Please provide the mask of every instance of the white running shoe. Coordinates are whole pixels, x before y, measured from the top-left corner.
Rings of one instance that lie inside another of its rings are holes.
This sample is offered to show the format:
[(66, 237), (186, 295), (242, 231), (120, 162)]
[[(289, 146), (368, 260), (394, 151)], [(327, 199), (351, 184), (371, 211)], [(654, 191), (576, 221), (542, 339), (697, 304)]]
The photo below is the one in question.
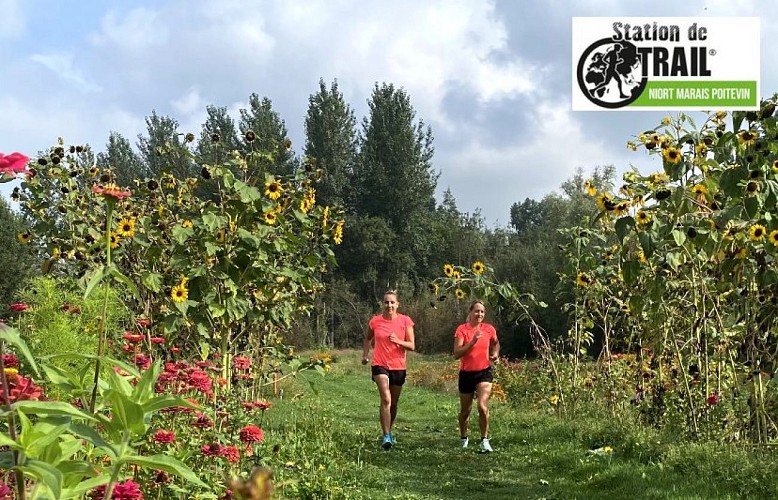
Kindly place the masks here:
[(480, 447), (480, 452), (483, 453), (488, 453), (493, 452), (493, 450), (490, 444), (489, 439), (490, 438), (484, 438), (481, 440)]
[(469, 439), (466, 437), (460, 439), (460, 448), (464, 449), (468, 447), (469, 443)]

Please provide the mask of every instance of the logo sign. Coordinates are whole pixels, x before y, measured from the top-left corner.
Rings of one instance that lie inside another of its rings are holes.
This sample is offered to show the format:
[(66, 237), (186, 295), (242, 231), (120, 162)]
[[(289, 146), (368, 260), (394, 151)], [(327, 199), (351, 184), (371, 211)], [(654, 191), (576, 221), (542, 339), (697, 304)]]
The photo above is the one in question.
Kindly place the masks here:
[(573, 111), (617, 110), (621, 111), (674, 110), (759, 110), (760, 44), (760, 26), (758, 17), (705, 17), (697, 18), (675, 17), (626, 17), (622, 18), (588, 17), (573, 17), (572, 31)]

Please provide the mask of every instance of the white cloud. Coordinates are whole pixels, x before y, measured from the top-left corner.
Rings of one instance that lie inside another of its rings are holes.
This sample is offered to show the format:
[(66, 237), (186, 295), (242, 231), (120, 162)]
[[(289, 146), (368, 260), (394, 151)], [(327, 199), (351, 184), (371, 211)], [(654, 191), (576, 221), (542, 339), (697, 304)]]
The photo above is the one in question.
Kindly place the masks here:
[(0, 12), (2, 12), (2, 18), (0, 18), (0, 39), (13, 39), (18, 37), (24, 33), (26, 28), (26, 19), (22, 8), (23, 0), (0, 0)]
[(82, 74), (80, 70), (75, 67), (72, 54), (35, 54), (31, 56), (31, 60), (41, 64), (63, 79), (75, 85), (79, 90), (87, 92), (96, 92), (102, 90), (100, 86), (86, 79)]

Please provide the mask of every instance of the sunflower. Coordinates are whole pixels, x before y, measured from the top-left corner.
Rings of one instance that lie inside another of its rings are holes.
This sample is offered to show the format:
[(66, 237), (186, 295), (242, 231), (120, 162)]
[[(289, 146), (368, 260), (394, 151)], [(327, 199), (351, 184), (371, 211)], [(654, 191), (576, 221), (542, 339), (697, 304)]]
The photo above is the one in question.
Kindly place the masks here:
[(125, 238), (129, 238), (133, 237), (134, 233), (135, 219), (125, 217), (120, 220), (117, 231), (120, 236)]
[(601, 193), (596, 199), (597, 206), (602, 210), (605, 210), (607, 204), (611, 203), (611, 195), (608, 193)]
[(762, 241), (765, 237), (767, 233), (766, 229), (763, 225), (759, 224), (755, 224), (750, 227), (749, 232), (749, 236), (750, 240), (755, 242)]
[(485, 267), (482, 261), (477, 261), (473, 263), (471, 267), (474, 274), (479, 275), (483, 274), (484, 270), (485, 272)]
[(778, 230), (773, 230), (769, 235), (769, 240), (774, 246), (778, 247)]
[(677, 164), (681, 161), (682, 157), (681, 151), (679, 149), (672, 147), (668, 147), (667, 149), (663, 150), (662, 154), (665, 160), (669, 163), (673, 164)]
[(650, 222), (651, 220), (651, 216), (646, 212), (642, 210), (640, 210), (636, 215), (636, 217), (638, 224), (646, 224)]
[(459, 300), (463, 299), (465, 297), (465, 293), (462, 289), (458, 288), (455, 291), (455, 297)]
[(746, 190), (749, 196), (752, 196), (759, 192), (761, 188), (760, 183), (757, 181), (749, 181), (747, 185), (746, 186)]
[(266, 182), (265, 187), (266, 187), (265, 194), (267, 196), (272, 200), (276, 200), (282, 195), (283, 189), (281, 183), (275, 180)]
[(654, 143), (658, 145), (661, 145), (664, 140), (664, 136), (659, 134), (653, 133), (650, 137), (650, 142)]
[(597, 193), (596, 189), (590, 180), (586, 180), (584, 183), (584, 188), (589, 196), (595, 197), (596, 193)]
[(707, 188), (703, 185), (701, 184), (697, 184), (692, 187), (692, 191), (695, 195), (700, 196), (707, 194), (708, 192)]
[(752, 130), (742, 131), (738, 133), (738, 141), (745, 146), (748, 147), (752, 145), (756, 142), (757, 136), (756, 131)]
[(583, 272), (579, 272), (576, 277), (576, 282), (577, 286), (584, 287), (585, 287), (589, 286), (592, 282), (591, 278), (585, 273)]
[(746, 258), (748, 252), (746, 248), (741, 248), (734, 253), (734, 258), (742, 260)]
[(272, 211), (264, 212), (263, 215), (263, 219), (267, 225), (274, 225), (277, 219), (277, 216), (276, 212), (271, 210)]
[(342, 220), (337, 222), (334, 232), (333, 241), (338, 245), (342, 243), (343, 237), (343, 230), (344, 220), (343, 222)]
[(778, 173), (778, 159), (777, 159), (773, 161), (771, 165), (771, 169), (773, 173)]
[(705, 157), (707, 156), (707, 152), (708, 150), (706, 144), (702, 143), (701, 143), (695, 146), (695, 152), (698, 157)]
[(438, 285), (434, 283), (430, 283), (428, 286), (430, 293), (437, 296), (439, 292), (439, 287)]
[(648, 183), (656, 185), (665, 183), (669, 180), (669, 176), (665, 173), (657, 172), (650, 174), (648, 178)]
[(95, 166), (92, 166), (88, 171), (90, 177), (94, 177), (99, 174), (99, 168)]
[(18, 241), (23, 244), (27, 244), (29, 243), (31, 238), (31, 234), (28, 232), (24, 232), (22, 233), (18, 233), (17, 236)]
[(329, 206), (326, 206), (323, 211), (321, 224), (322, 228), (326, 228), (329, 222), (330, 208)]
[(193, 225), (192, 221), (187, 219), (182, 222), (182, 227), (185, 228), (192, 228), (193, 226)]
[(630, 205), (629, 202), (624, 201), (617, 203), (614, 209), (614, 213), (618, 216), (623, 216), (627, 214)]
[(451, 277), (452, 277), (454, 273), (454, 269), (452, 265), (450, 264), (445, 264), (443, 267), (443, 271), (446, 276), (450, 278)]
[(672, 120), (670, 116), (664, 116), (661, 121), (662, 125), (666, 126), (670, 124)]
[(216, 236), (216, 241), (220, 243), (224, 243), (226, 236), (226, 230), (223, 228), (217, 231)]
[(311, 188), (306, 193), (300, 203), (300, 209), (302, 212), (307, 214), (314, 205), (315, 203), (315, 190)]
[(121, 236), (114, 232), (111, 232), (110, 235), (110, 241), (109, 239), (110, 248), (117, 248), (121, 240)]
[(647, 264), (648, 262), (646, 258), (645, 253), (641, 250), (639, 250), (636, 255), (637, 255), (638, 261), (642, 264)]
[(188, 290), (186, 286), (186, 281), (182, 280), (182, 282), (172, 288), (171, 293), (171, 297), (174, 302), (180, 303), (186, 301), (188, 298)]

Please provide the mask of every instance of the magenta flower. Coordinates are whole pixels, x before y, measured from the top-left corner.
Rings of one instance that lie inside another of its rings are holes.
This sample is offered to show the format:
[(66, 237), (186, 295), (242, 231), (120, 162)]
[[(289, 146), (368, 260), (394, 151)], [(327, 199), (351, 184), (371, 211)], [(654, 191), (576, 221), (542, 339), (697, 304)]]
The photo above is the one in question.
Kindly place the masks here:
[(264, 434), (262, 429), (254, 425), (247, 425), (241, 429), (239, 434), (240, 440), (244, 443), (255, 443), (262, 442), (264, 438)]
[(29, 173), (30, 171), (26, 169), (26, 166), (29, 161), (29, 157), (17, 152), (14, 152), (7, 156), (0, 152), (0, 174), (14, 175), (18, 173)]

